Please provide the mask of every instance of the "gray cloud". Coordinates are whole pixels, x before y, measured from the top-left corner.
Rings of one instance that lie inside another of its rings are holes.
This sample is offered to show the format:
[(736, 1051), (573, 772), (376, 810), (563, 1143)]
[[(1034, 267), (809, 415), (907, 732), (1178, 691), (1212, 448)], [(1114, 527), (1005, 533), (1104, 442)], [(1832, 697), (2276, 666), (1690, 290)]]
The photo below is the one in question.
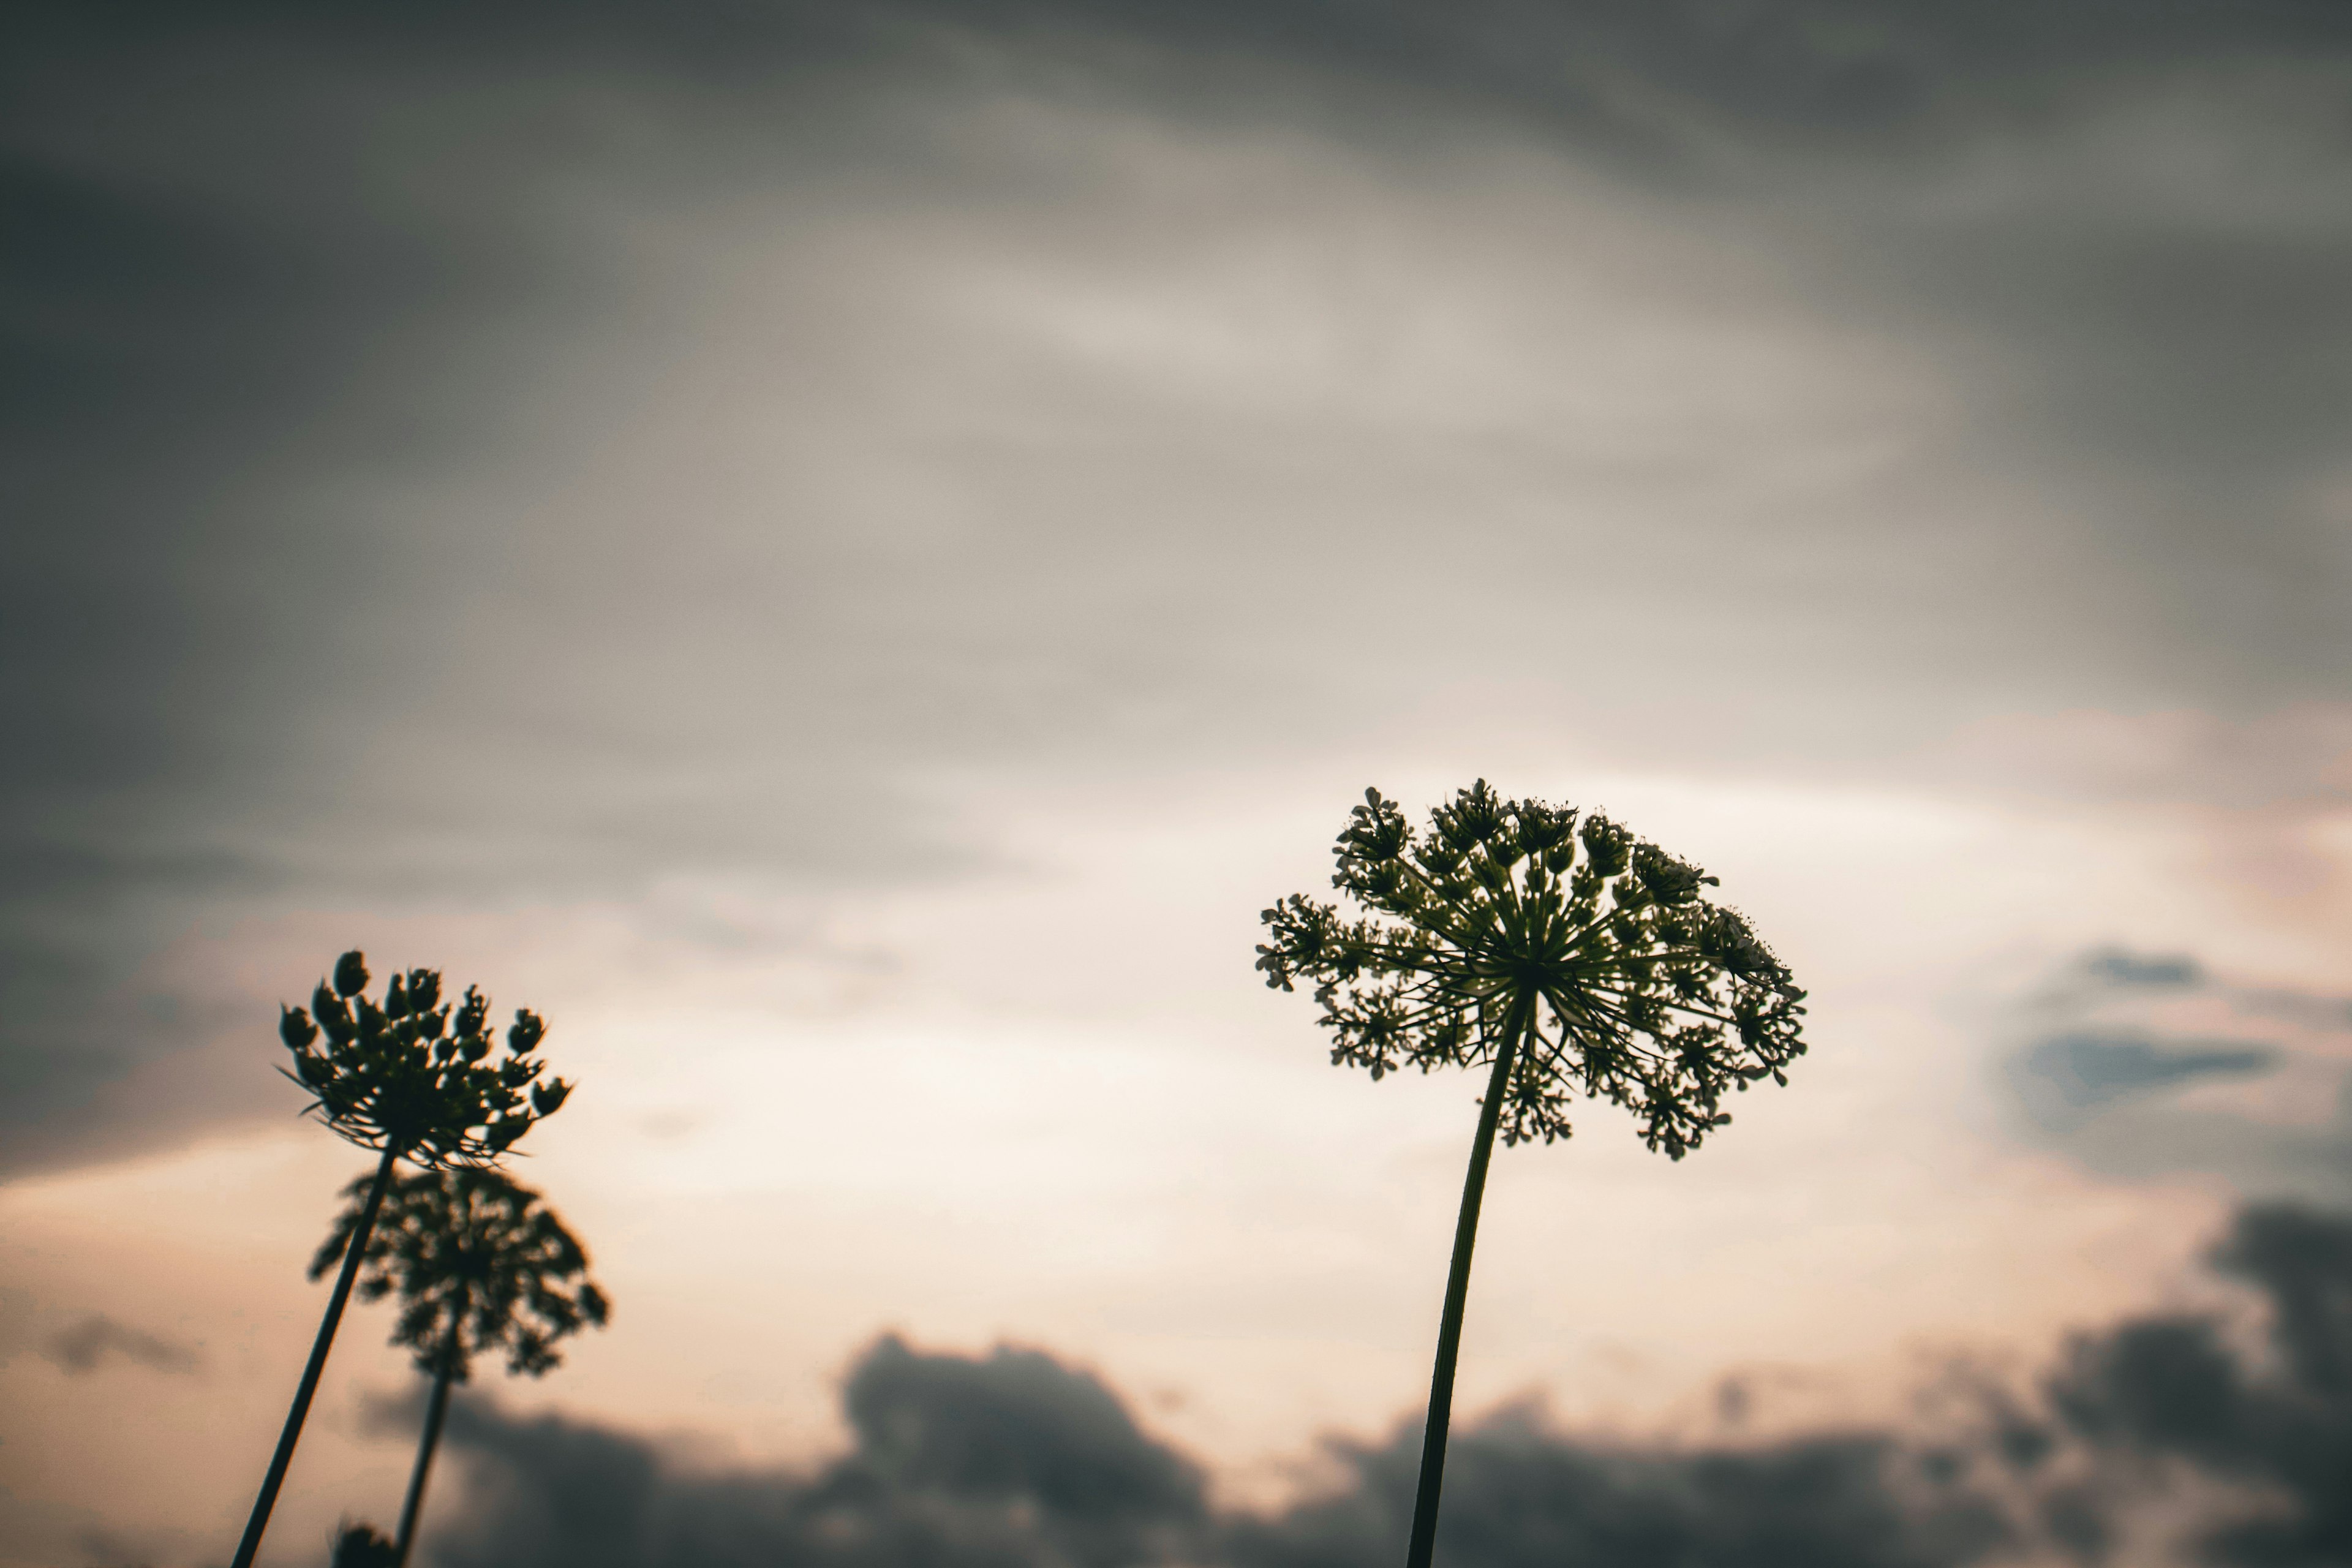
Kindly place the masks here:
[(199, 1370), (203, 1360), (195, 1349), (121, 1322), (103, 1314), (91, 1313), (52, 1336), (42, 1348), (44, 1355), (71, 1375), (88, 1374), (116, 1360), (170, 1374), (188, 1374)]
[[(371, 24), (314, 35), (265, 7), (194, 28), (159, 14), (119, 37), (59, 14), (27, 34), (53, 47), (12, 54), (10, 110), (0, 116), (0, 209), (19, 243), (0, 262), (0, 507), (18, 520), (0, 545), (0, 721), (18, 742), (0, 751), (1, 1170), (114, 1153), (216, 1122), (283, 1111), (267, 1071), (196, 1072), (235, 1001), (257, 1038), (268, 1017), (253, 998), (189, 994), (146, 973), (155, 952), (205, 912), (362, 887), (394, 899), (575, 879), (591, 841), (635, 861), (778, 853), (823, 864), (840, 827), (882, 838), (874, 793), (852, 791), (826, 831), (793, 841), (660, 808), (638, 765), (617, 775), (544, 733), (512, 739), (507, 715), (474, 714), (404, 731), (484, 563), (473, 519), (378, 518), (318, 489), (411, 479), (479, 447), (481, 398), (497, 396), (499, 353), (543, 341), (549, 312), (594, 291), (545, 237), (496, 212), (552, 167), (470, 174), (462, 194), (444, 182), (478, 147), (430, 151), (430, 130), (386, 131), (399, 104), (335, 102), (336, 84), (400, 68), (368, 61)], [(551, 770), (611, 778), (607, 795), (543, 810)], [(404, 150), (371, 170), (368, 142), (382, 133)]]
[(2253, 1489), (2254, 1501), (2241, 1514), (2202, 1530), (2201, 1560), (2235, 1568), (2273, 1568), (2340, 1561), (2352, 1552), (2352, 1496), (2342, 1481), (2352, 1463), (2352, 1226), (2339, 1217), (2291, 1207), (2261, 1207), (2246, 1212), (2215, 1256), (2221, 1268), (2254, 1287), (2266, 1300), (2273, 1366), (2252, 1365), (2234, 1349), (2222, 1324), (2207, 1317), (2179, 1316), (2142, 1320), (2076, 1342), (2050, 1386), (2053, 1405), (2074, 1429), (2108, 1451), (2175, 1461), (2217, 1479)]
[(2338, 1204), (2352, 1188), (2352, 1081), (2336, 1070), (2319, 1097), (2326, 1114), (2315, 1121), (2284, 1125), (2253, 1116), (2172, 1105), (2154, 1098), (2139, 1104), (2126, 1104), (2067, 1130), (2056, 1145), (2069, 1157), (2103, 1174), (2126, 1181), (2152, 1181), (2189, 1173), (2210, 1174), (2242, 1194)]
[[(888, 1337), (866, 1352), (848, 1380), (843, 1402), (856, 1442), (853, 1454), (811, 1476), (751, 1474), (698, 1479), (680, 1474), (640, 1438), (554, 1416), (515, 1422), (485, 1403), (459, 1404), (448, 1427), (450, 1444), (478, 1459), (460, 1519), (432, 1542), (442, 1564), (565, 1563), (581, 1568), (652, 1562), (688, 1563), (768, 1561), (778, 1555), (845, 1564), (924, 1562), (940, 1564), (1054, 1563), (1088, 1568), (1168, 1559), (1200, 1534), (1206, 1515), (1195, 1467), (1139, 1430), (1120, 1401), (1096, 1379), (1034, 1351), (1001, 1348), (982, 1358), (922, 1354)], [(380, 1413), (382, 1426), (405, 1427), (409, 1409)]]
[[(1606, 1565), (1664, 1562), (1855, 1568), (1958, 1564), (1986, 1561), (2017, 1542), (2011, 1522), (1987, 1500), (1952, 1484), (1936, 1457), (1910, 1451), (1890, 1436), (1869, 1434), (1811, 1437), (1747, 1449), (1653, 1450), (1567, 1439), (1507, 1415), (1458, 1437), (1449, 1447), (1442, 1534), (1448, 1560), (1499, 1567), (1565, 1561)], [(1409, 1426), (1378, 1450), (1342, 1449), (1354, 1473), (1349, 1489), (1270, 1519), (1237, 1525), (1224, 1560), (1251, 1568), (1306, 1568), (1325, 1563), (1377, 1562), (1393, 1556), (1411, 1519), (1420, 1434)]]
[(2010, 1070), (2030, 1109), (2048, 1124), (2063, 1126), (2128, 1097), (2210, 1078), (2245, 1078), (2269, 1072), (2278, 1065), (2279, 1052), (2266, 1045), (2243, 1041), (2161, 1039), (2143, 1033), (2074, 1031), (2034, 1041), (2011, 1061)]
[[(1259, 754), (1317, 746), (1496, 669), (1539, 670), (1547, 721), (1716, 763), (1898, 752), (1966, 716), (2018, 705), (2275, 704), (2332, 689), (2352, 658), (2335, 494), (2352, 330), (2346, 136), (2329, 113), (2352, 52), (2340, 10), (2306, 5), (2115, 5), (1296, 4), (661, 7), (46, 7), (0, 71), (1, 328), (0, 702), (0, 1170), (97, 1157), (278, 1109), (267, 1073), (214, 1072), (229, 1024), (266, 1030), (268, 1000), (158, 979), (152, 959), (201, 916), (319, 904), (637, 898), (659, 876), (716, 869), (815, 886), (958, 873), (976, 858), (906, 782), (992, 760)], [(1087, 357), (1159, 309), (1164, 335), (1306, 343), (1355, 383), (1457, 318), (1577, 363), (1630, 307), (1827, 345), (1784, 375), (1801, 393), (1871, 362), (1859, 335), (1949, 375), (1949, 410), (1822, 437), (1853, 487), (1769, 495), (1782, 434), (1691, 417), (1681, 447), (1627, 454), (1543, 399), (1559, 363), (1470, 368), (1398, 411), (1267, 402), (1252, 363), (1195, 390)], [(1606, 253), (1615, 204), (1679, 237), (1665, 266), (1626, 260), (1591, 315), (1554, 314), (1563, 266)], [(1095, 305), (1074, 347), (1018, 313)], [(1989, 473), (2046, 503), (2038, 513), (1964, 491)], [(1685, 271), (1664, 304), (1631, 288)]]
[(2204, 969), (2194, 958), (2185, 955), (2155, 955), (2136, 953), (2121, 949), (2106, 949), (2086, 955), (2080, 965), (2084, 974), (2096, 981), (2125, 989), (2170, 990), (2193, 988), (2204, 983)]
[[(2189, 1170), (2221, 1176), (2244, 1195), (2339, 1203), (2352, 1188), (2352, 1078), (2342, 1066), (2341, 1040), (2352, 1018), (2342, 997), (2246, 984), (2187, 954), (2154, 955), (2105, 947), (2063, 964), (2024, 1005), (2020, 1041), (2005, 1049), (1997, 1067), (2026, 1135), (2106, 1174), (2141, 1180)], [(2256, 1108), (2179, 1102), (2177, 1092), (2195, 1085), (2277, 1079), (2297, 1100), (2326, 1096), (2335, 1112), (2320, 1121), (2277, 1120)], [(2227, 1035), (2183, 1029), (2164, 1010), (2189, 1001), (2223, 1020)]]
[[(1230, 1563), (1240, 1568), (1300, 1568), (1385, 1556), (1401, 1542), (1410, 1512), (1415, 1436), (1334, 1450), (1351, 1477), (1342, 1489), (1275, 1516), (1215, 1516), (1205, 1508), (1192, 1463), (1137, 1429), (1120, 1401), (1099, 1383), (1038, 1352), (1000, 1350), (983, 1358), (924, 1354), (886, 1338), (859, 1363), (845, 1393), (856, 1449), (816, 1473), (699, 1475), (674, 1465), (641, 1438), (552, 1416), (516, 1421), (478, 1402), (451, 1421), (451, 1443), (469, 1457), (467, 1494), (457, 1519), (427, 1539), (440, 1564), (712, 1564), (774, 1562), (1109, 1565), (1141, 1563)], [(1920, 1458), (1879, 1436), (1834, 1436), (1756, 1449), (1682, 1453), (1583, 1447), (1508, 1415), (1458, 1436), (1448, 1467), (1447, 1559), (1491, 1566), (1573, 1559), (1600, 1565), (1674, 1560), (1874, 1568), (1977, 1563), (2011, 1536), (2007, 1523), (1982, 1503), (1922, 1475)]]
[(11, 1164), (112, 1143), (123, 1122), (173, 1124), (165, 1095), (135, 1118), (102, 1093), (143, 1064), (186, 1050), (193, 1041), (142, 1006), (141, 967), (194, 906), (283, 884), (283, 868), (223, 840), (222, 820), (246, 788), (286, 775), (316, 760), (300, 700), (306, 668), (323, 689), (355, 679), (337, 597), (355, 633), (379, 614), (338, 585), (375, 575), (363, 543), (302, 529), (283, 505), (256, 506), (249, 473), (358, 377), (370, 337), (414, 323), (432, 268), (398, 233), (356, 246), (310, 201), (298, 221), (274, 223), (134, 171), (81, 171), (40, 156), (31, 95), (14, 94), (0, 192), (11, 232), (33, 237), (0, 262), (5, 509), (26, 522), (0, 545), (0, 721), (21, 739), (0, 759), (0, 860), (9, 868), (0, 906), (0, 982), (10, 1000), (0, 1044)]
[[(2305, 1209), (2260, 1205), (2241, 1214), (2213, 1259), (2263, 1308), (2268, 1353), (2250, 1354), (2222, 1316), (2139, 1317), (2073, 1339), (2034, 1391), (2020, 1395), (1961, 1377), (1964, 1396), (1919, 1429), (1822, 1433), (1761, 1442), (1664, 1445), (1577, 1437), (1511, 1410), (1458, 1432), (1449, 1451), (1444, 1555), (1475, 1568), (1547, 1563), (1935, 1568), (2029, 1558), (2101, 1564), (2124, 1542), (2173, 1531), (2204, 1561), (2237, 1568), (2336, 1563), (2352, 1544), (2352, 1518), (2340, 1480), (2352, 1456), (2352, 1220)], [(1381, 1443), (1333, 1442), (1336, 1478), (1317, 1493), (1271, 1513), (1219, 1513), (1205, 1507), (1194, 1467), (1137, 1427), (1114, 1393), (1041, 1352), (1001, 1350), (981, 1358), (923, 1353), (886, 1338), (854, 1369), (844, 1395), (855, 1446), (842, 1458), (809, 1472), (698, 1470), (633, 1434), (553, 1415), (517, 1419), (481, 1401), (461, 1404), (449, 1430), (467, 1478), (462, 1498), (425, 1540), (435, 1563), (694, 1567), (771, 1563), (1094, 1565), (1176, 1562), (1249, 1568), (1325, 1568), (1391, 1557), (1409, 1526), (1419, 1434), (1409, 1423)], [(384, 1430), (408, 1432), (413, 1402), (378, 1412)]]
[[(2116, 998), (2152, 1000), (2193, 994), (2211, 995), (2245, 1020), (2275, 1020), (2297, 1028), (2326, 1034), (2352, 1029), (2352, 995), (2229, 980), (2189, 953), (2143, 953), (2116, 946), (2088, 952), (2055, 979), (2045, 999), (2056, 1005), (2095, 1007), (2102, 1001)], [(2087, 983), (2087, 989), (2077, 989), (2077, 981)]]
[(2269, 987), (2246, 988), (2236, 994), (2235, 1000), (2249, 1015), (2275, 1016), (2305, 1027), (2326, 1030), (2352, 1030), (2352, 996)]

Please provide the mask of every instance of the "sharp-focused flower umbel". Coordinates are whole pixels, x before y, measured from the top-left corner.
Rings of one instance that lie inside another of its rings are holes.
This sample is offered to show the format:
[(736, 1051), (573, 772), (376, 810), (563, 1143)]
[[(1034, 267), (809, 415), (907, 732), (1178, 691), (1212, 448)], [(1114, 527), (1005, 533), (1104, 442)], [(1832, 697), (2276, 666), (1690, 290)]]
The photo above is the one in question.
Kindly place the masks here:
[(1785, 1065), (1801, 1052), (1802, 991), (1740, 916), (1699, 896), (1717, 881), (1596, 814), (1498, 797), (1483, 780), (1432, 812), (1427, 833), (1416, 835), (1395, 805), (1370, 789), (1337, 840), (1334, 885), (1365, 913), (1354, 916), (1296, 894), (1262, 913), (1270, 939), (1256, 949), (1269, 985), (1289, 992), (1300, 978), (1313, 983), (1336, 1062), (1365, 1067), (1376, 1079), (1402, 1064), (1486, 1066), (1489, 1074), (1464, 1190), (1442, 1318), (1406, 1568), (1429, 1568), (1433, 1551), (1450, 1405), (1477, 1221), (1493, 1142), (1567, 1137), (1574, 1097), (1611, 1100), (1634, 1112), (1647, 1145), (1678, 1160), (1731, 1117), (1720, 1109), (1723, 1093), (1767, 1077), (1785, 1085)]
[(1269, 985), (1290, 991), (1298, 979), (1313, 983), (1336, 1062), (1366, 1068), (1376, 1079), (1407, 1062), (1423, 1069), (1514, 1058), (1502, 1093), (1500, 1130), (1506, 1143), (1568, 1136), (1573, 1097), (1611, 1100), (1634, 1112), (1647, 1145), (1678, 1159), (1731, 1117), (1720, 1109), (1723, 1092), (1768, 1077), (1785, 1085), (1785, 1066), (1801, 1052), (1802, 991), (1740, 915), (1699, 896), (1717, 880), (1596, 814), (1498, 797), (1483, 780), (1432, 812), (1426, 834), (1415, 834), (1395, 804), (1370, 789), (1337, 841), (1334, 885), (1370, 913), (1350, 921), (1338, 908), (1295, 894), (1262, 914), (1270, 939), (1256, 949)]
[(362, 994), (369, 978), (361, 952), (352, 951), (339, 959), (331, 981), (315, 988), (310, 1008), (282, 1008), (279, 1036), (295, 1058), (289, 1076), (313, 1097), (313, 1110), (329, 1126), (352, 1142), (429, 1166), (485, 1163), (507, 1151), (536, 1121), (559, 1110), (571, 1089), (561, 1078), (538, 1083), (544, 1063), (530, 1055), (546, 1033), (543, 1019), (520, 1008), (506, 1033), (507, 1055), (494, 1061), (488, 1000), (470, 986), (460, 1005), (444, 1000), (439, 973), (419, 968), (390, 978), (380, 1003)]

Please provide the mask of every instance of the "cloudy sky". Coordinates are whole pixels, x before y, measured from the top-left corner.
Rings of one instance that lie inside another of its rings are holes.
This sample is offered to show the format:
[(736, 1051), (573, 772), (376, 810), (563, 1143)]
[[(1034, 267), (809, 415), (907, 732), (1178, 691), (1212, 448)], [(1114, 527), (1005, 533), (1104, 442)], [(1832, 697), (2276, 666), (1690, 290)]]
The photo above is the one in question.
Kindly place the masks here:
[[(1118, 1459), (1123, 1522), (982, 1543), (976, 1561), (1300, 1560), (1389, 1549), (1370, 1509), (1420, 1399), (1476, 1088), (1458, 1079), (1367, 1081), (1329, 1068), (1307, 999), (1265, 992), (1250, 964), (1261, 907), (1326, 881), (1329, 839), (1369, 784), (1421, 810), (1469, 781), (1608, 811), (1714, 873), (1811, 991), (1811, 1056), (1690, 1162), (1655, 1160), (1602, 1108), (1565, 1145), (1499, 1156), (1483, 1227), (1460, 1398), (1501, 1476), (1611, 1453), (1669, 1492), (1698, 1453), (1850, 1479), (1906, 1447), (1955, 1365), (2060, 1410), (2084, 1445), (2135, 1323), (2252, 1324), (2295, 1299), (2274, 1261), (2352, 1183), (2352, 16), (2335, 4), (1720, 0), (794, 5), (32, 7), (0, 58), (0, 1565), (215, 1564), (232, 1548), (325, 1293), (300, 1272), (361, 1154), (296, 1116), (272, 1026), (347, 946), (538, 1008), (578, 1096), (518, 1163), (589, 1242), (616, 1317), (543, 1383), (498, 1384), (460, 1424), (426, 1553), (450, 1567), (557, 1552), (520, 1454), (591, 1454), (772, 1521), (875, 1463), (881, 1407), (1018, 1394)], [(414, 1394), (380, 1308), (350, 1318), (264, 1559), (314, 1563), (336, 1518), (396, 1510)], [(1843, 1562), (1943, 1564), (2077, 1546), (1869, 1490)], [(2112, 1523), (2135, 1562), (2169, 1562), (2157, 1523)], [(739, 1561), (669, 1536), (645, 1562)], [(1733, 1504), (1692, 1538), (1747, 1551)]]

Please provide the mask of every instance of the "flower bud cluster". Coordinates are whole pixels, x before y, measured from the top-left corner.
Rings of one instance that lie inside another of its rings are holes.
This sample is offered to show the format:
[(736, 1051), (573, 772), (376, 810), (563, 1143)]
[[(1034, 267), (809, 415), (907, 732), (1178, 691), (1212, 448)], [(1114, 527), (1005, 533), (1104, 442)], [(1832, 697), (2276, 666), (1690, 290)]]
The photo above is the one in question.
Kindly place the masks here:
[(527, 1009), (518, 1010), (505, 1034), (505, 1054), (497, 1055), (487, 997), (470, 986), (459, 1003), (445, 999), (439, 973), (419, 968), (391, 976), (379, 1001), (364, 994), (370, 978), (361, 952), (343, 953), (331, 977), (315, 989), (310, 1008), (281, 1008), (280, 1038), (294, 1058), (289, 1076), (312, 1096), (311, 1110), (352, 1142), (430, 1166), (485, 1163), (503, 1154), (537, 1121), (561, 1109), (572, 1089), (562, 1078), (542, 1079), (544, 1061), (532, 1055), (545, 1035), (545, 1021)]

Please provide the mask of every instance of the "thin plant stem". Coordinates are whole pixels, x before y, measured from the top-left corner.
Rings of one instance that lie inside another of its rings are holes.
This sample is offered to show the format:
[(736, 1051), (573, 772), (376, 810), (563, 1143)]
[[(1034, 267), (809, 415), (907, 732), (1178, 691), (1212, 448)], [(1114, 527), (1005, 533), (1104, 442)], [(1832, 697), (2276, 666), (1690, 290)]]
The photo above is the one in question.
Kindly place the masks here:
[(1429, 1568), (1433, 1559), (1452, 1399), (1477, 1222), (1495, 1137), (1513, 1062), (1522, 1039), (1533, 1025), (1533, 1005), (1525, 1004), (1508, 1016), (1484, 1099), (1465, 1181), (1444, 1303), (1406, 1568)]
[(428, 1407), (424, 1431), (398, 1525), (394, 1568), (405, 1568), (415, 1537), (415, 1527), (432, 1464), (441, 1435), (459, 1350), (459, 1337), (467, 1303), (467, 1297), (461, 1293), (442, 1348), (434, 1391)]
[(397, 1149), (387, 1142), (361, 1217), (349, 1240), (343, 1261), (286, 1423), (234, 1561), (233, 1568), (251, 1568), (291, 1459), (393, 1173)]

